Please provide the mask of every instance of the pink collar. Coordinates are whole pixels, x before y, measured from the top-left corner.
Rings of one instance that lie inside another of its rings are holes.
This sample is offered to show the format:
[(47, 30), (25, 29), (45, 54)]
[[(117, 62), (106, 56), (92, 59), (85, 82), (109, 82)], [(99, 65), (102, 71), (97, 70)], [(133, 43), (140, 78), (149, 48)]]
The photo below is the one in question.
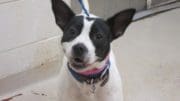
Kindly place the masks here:
[(87, 75), (85, 76), (95, 74), (99, 73), (104, 70), (105, 67), (106, 69), (106, 66), (102, 67), (104, 68), (93, 68), (93, 69), (82, 72), (77, 72), (82, 75)]

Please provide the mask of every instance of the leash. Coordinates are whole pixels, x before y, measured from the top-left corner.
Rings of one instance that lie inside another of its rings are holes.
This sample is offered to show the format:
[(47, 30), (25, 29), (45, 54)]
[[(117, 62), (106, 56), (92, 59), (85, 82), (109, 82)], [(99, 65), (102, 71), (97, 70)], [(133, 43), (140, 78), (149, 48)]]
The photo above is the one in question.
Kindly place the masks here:
[[(89, 11), (89, 5), (88, 0), (79, 0), (80, 6), (81, 4), (82, 12), (86, 13), (84, 14), (89, 17), (90, 16)], [(84, 3), (84, 1), (85, 1), (85, 2)]]

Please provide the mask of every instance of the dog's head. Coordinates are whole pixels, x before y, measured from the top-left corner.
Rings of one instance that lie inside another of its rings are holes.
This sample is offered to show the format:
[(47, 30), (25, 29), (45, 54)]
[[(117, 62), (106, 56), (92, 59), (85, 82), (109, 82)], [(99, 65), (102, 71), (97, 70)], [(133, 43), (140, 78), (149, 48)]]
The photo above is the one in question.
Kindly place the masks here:
[(103, 19), (92, 15), (89, 17), (82, 15), (75, 15), (73, 11), (61, 0), (52, 0), (52, 6), (55, 17), (56, 23), (62, 30), (63, 32), (63, 36), (61, 41), (65, 55), (67, 56), (69, 62), (74, 68), (79, 69), (83, 69), (88, 66), (93, 64), (97, 64), (101, 62), (106, 58), (110, 51), (110, 43), (115, 39), (121, 36), (122, 36), (125, 31), (125, 30), (132, 20), (133, 16), (135, 12), (135, 9), (128, 9), (123, 11), (116, 14), (112, 17), (106, 20)]

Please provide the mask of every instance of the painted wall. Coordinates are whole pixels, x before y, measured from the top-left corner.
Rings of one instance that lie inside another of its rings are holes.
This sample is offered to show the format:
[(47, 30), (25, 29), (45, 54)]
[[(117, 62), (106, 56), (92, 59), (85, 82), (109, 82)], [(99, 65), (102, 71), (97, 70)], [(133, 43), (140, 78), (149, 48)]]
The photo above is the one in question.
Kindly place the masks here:
[[(0, 0), (0, 55), (0, 81), (3, 79), (15, 74), (29, 70), (49, 63), (50, 62), (58, 60), (61, 61), (62, 53), (60, 48), (59, 47), (59, 40), (62, 34), (61, 30), (57, 27), (54, 21), (54, 16), (51, 10), (51, 7), (50, 0)], [(65, 0), (67, 1), (69, 5), (70, 4), (70, 0)], [(0, 86), (2, 86), (1, 83)]]
[[(90, 8), (91, 12), (96, 15), (98, 15), (98, 16), (106, 18), (111, 16), (120, 11), (127, 8), (135, 8), (139, 11), (144, 10), (146, 7), (146, 0), (89, 0)], [(80, 13), (81, 12), (79, 4), (77, 1), (78, 0), (72, 0), (72, 2), (71, 2), (73, 10), (77, 13)]]

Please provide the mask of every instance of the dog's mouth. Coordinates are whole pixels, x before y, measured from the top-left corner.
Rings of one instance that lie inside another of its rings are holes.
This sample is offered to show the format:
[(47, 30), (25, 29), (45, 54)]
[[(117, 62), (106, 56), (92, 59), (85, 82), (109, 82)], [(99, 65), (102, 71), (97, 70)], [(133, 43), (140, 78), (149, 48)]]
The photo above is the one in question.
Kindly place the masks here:
[(88, 65), (88, 64), (84, 59), (78, 58), (73, 58), (71, 59), (70, 59), (69, 63), (73, 68), (78, 69), (83, 69), (87, 67)]
[(86, 67), (85, 66), (84, 64), (75, 63), (71, 62), (70, 64), (73, 68), (77, 69), (81, 69)]

